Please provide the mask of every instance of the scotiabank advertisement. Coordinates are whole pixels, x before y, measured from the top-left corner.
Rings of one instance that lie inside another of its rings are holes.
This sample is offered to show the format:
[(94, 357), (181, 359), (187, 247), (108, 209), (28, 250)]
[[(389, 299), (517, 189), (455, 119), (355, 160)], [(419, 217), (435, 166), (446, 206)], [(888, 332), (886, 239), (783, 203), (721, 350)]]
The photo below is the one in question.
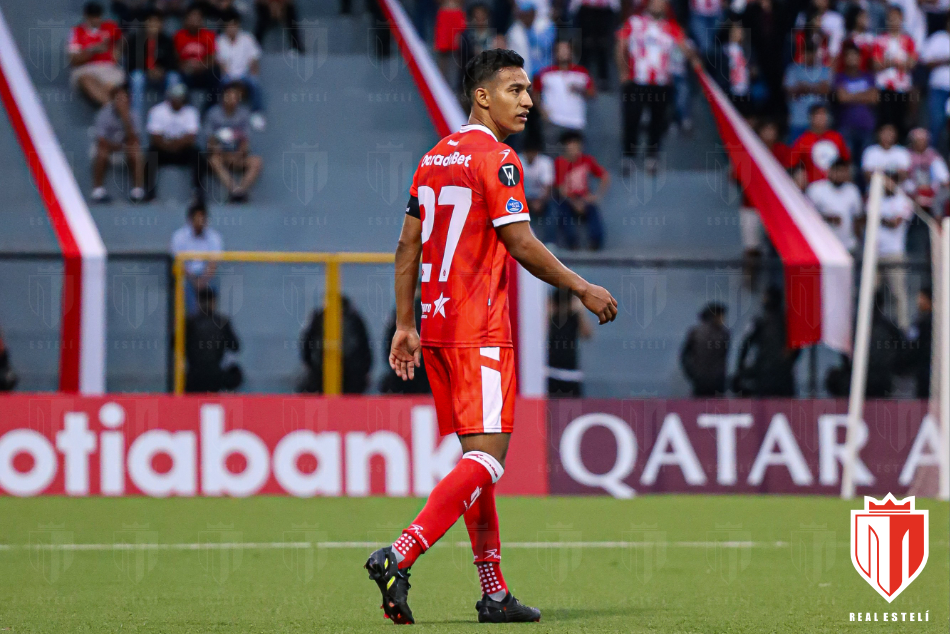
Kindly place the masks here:
[[(309, 496), (425, 496), (461, 457), (461, 446), (455, 436), (439, 437), (432, 400), (406, 398), (208, 397), (136, 396), (91, 398), (39, 394), (0, 396), (0, 491), (13, 496), (49, 495), (246, 496), (258, 494)], [(542, 495), (547, 493), (544, 401), (524, 399), (516, 404), (516, 419), (519, 431), (511, 443), (505, 477), (498, 483), (500, 494)]]
[[(0, 396), (0, 494), (23, 496), (49, 495), (244, 496), (260, 494), (301, 496), (426, 496), (462, 455), (455, 436), (439, 437), (432, 400), (402, 397), (140, 396), (80, 397), (36, 394)], [(839, 494), (845, 441), (846, 403), (832, 400), (564, 400), (518, 399), (514, 434), (498, 492), (505, 495), (588, 494), (627, 497), (643, 493), (732, 493)], [(858, 438), (859, 459), (853, 471), (859, 494), (903, 493), (921, 476), (936, 475), (940, 457), (940, 431), (925, 402), (911, 401), (868, 402)]]

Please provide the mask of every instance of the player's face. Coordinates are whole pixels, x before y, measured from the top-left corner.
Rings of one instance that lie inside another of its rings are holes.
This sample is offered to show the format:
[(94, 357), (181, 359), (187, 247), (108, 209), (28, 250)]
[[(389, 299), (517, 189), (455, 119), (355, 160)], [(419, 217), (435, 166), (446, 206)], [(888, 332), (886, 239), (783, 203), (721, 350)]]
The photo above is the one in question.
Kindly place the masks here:
[(528, 92), (530, 82), (523, 68), (505, 68), (498, 72), (490, 87), (489, 113), (495, 123), (508, 134), (514, 134), (522, 131), (526, 125), (528, 111), (534, 105)]

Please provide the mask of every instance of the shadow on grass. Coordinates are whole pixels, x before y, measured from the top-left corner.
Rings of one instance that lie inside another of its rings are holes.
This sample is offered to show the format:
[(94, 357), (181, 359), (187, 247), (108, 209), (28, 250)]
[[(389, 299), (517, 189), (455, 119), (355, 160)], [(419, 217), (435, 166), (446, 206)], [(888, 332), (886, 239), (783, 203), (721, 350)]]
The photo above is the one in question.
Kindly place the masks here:
[(615, 607), (591, 608), (584, 608), (576, 607), (568, 608), (542, 609), (543, 616), (541, 622), (563, 622), (576, 620), (591, 619), (602, 617), (630, 617), (641, 616), (648, 611), (641, 608), (629, 606), (613, 606)]

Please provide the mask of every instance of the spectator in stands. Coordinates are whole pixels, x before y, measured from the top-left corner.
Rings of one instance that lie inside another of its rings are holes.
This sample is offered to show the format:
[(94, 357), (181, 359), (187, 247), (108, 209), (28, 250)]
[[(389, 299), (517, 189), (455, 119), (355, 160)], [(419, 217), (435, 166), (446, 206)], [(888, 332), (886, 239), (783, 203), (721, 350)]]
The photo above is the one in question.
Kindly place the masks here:
[[(738, 359), (737, 372), (733, 380), (733, 391), (744, 396), (767, 397), (795, 397), (796, 387), (794, 369), (799, 353), (798, 349), (790, 349), (787, 344), (786, 327), (786, 319), (783, 294), (780, 288), (774, 286), (767, 289), (763, 297), (763, 313), (755, 318), (741, 345)], [(750, 354), (753, 361), (748, 362)]]
[(173, 16), (180, 17), (184, 15), (189, 5), (189, 0), (154, 0), (153, 6), (160, 11), (166, 16)]
[(673, 84), (674, 113), (673, 120), (674, 130), (679, 130), (688, 135), (693, 131), (692, 108), (692, 94), (686, 57), (680, 48), (674, 48), (671, 54), (670, 67)]
[(786, 144), (780, 141), (780, 131), (779, 126), (774, 119), (766, 119), (758, 126), (758, 134), (760, 139), (766, 147), (773, 155), (781, 166), (787, 170), (791, 166), (791, 148)]
[(295, 55), (305, 53), (305, 45), (301, 34), (294, 0), (256, 0), (255, 5), (256, 17), (255, 36), (259, 43), (263, 45), (263, 38), (267, 31), (275, 26), (281, 27), (287, 32), (290, 53)]
[(458, 54), (461, 36), (466, 28), (466, 17), (461, 0), (441, 0), (435, 19), (434, 42), (433, 47), (436, 53), (440, 70), (443, 76), (450, 85), (456, 83), (453, 71), (454, 61)]
[[(343, 379), (342, 390), (344, 394), (363, 394), (370, 384), (370, 372), (372, 365), (372, 352), (366, 327), (363, 319), (348, 297), (342, 296), (342, 337)], [(301, 339), (301, 357), (306, 368), (306, 375), (297, 388), (298, 392), (323, 394), (324, 309), (313, 311), (311, 320)]]
[(706, 305), (699, 315), (699, 323), (689, 330), (680, 353), (680, 364), (685, 375), (692, 385), (692, 396), (697, 397), (720, 397), (725, 395), (727, 390), (727, 363), (730, 341), (730, 333), (725, 324), (726, 307), (717, 301)]
[(914, 216), (912, 201), (902, 192), (897, 183), (897, 174), (889, 173), (884, 177), (885, 191), (880, 207), (881, 220), (878, 235), (878, 259), (881, 266), (879, 270), (881, 280), (886, 286), (895, 301), (898, 323), (903, 331), (909, 326), (909, 310), (906, 277), (906, 238), (908, 227)]
[(146, 200), (152, 200), (156, 197), (158, 168), (167, 165), (186, 166), (191, 172), (193, 186), (197, 192), (201, 186), (201, 164), (198, 147), (196, 143), (200, 125), (199, 113), (195, 107), (186, 103), (187, 89), (183, 84), (175, 84), (166, 91), (166, 100), (150, 109), (146, 128), (149, 135), (149, 148), (146, 159), (145, 180)]
[(753, 58), (759, 70), (763, 83), (767, 90), (767, 100), (763, 110), (770, 117), (784, 117), (787, 109), (786, 98), (783, 88), (783, 77), (785, 69), (785, 46), (776, 46), (776, 42), (784, 42), (787, 36), (786, 29), (787, 19), (785, 15), (787, 8), (784, 2), (777, 3), (772, 0), (758, 0), (748, 3), (742, 15), (742, 24), (749, 32)]
[(163, 32), (163, 16), (158, 10), (150, 9), (144, 15), (144, 27), (132, 29), (127, 39), (126, 67), (129, 75), (131, 103), (134, 115), (140, 124), (144, 124), (146, 94), (146, 90), (155, 90), (162, 94), (172, 85), (181, 81), (177, 71), (177, 57), (172, 38)]
[(946, 114), (947, 104), (950, 99), (950, 13), (947, 13), (944, 29), (933, 33), (926, 41), (922, 52), (921, 59), (925, 66), (930, 70), (927, 100), (928, 106), (927, 111), (928, 125), (932, 140), (935, 146), (939, 146), (942, 133), (946, 127)]
[[(623, 88), (622, 98), (624, 123), (623, 144), (623, 171), (628, 172), (632, 167), (632, 159), (636, 155), (639, 142), (639, 127), (644, 109), (649, 109), (650, 119), (644, 167), (650, 174), (656, 171), (659, 148), (667, 128), (667, 109), (672, 100), (671, 87), (672, 76), (668, 69), (673, 49), (678, 46), (675, 27), (667, 17), (667, 0), (649, 0), (646, 12), (641, 15), (632, 15), (619, 30), (616, 48), (616, 59)], [(695, 63), (695, 54), (683, 44), (683, 53)]]
[(577, 8), (574, 17), (574, 26), (581, 32), (581, 47), (580, 64), (594, 72), (603, 90), (609, 89), (609, 73), (610, 57), (620, 4), (620, 0), (573, 0), (569, 6)]
[(809, 116), (814, 105), (826, 104), (831, 88), (832, 75), (830, 68), (819, 63), (816, 49), (810, 40), (805, 43), (802, 55), (802, 62), (788, 65), (785, 73), (784, 86), (789, 102), (789, 139), (793, 142), (809, 127)]
[(574, 63), (572, 45), (570, 41), (562, 40), (555, 45), (555, 56), (556, 64), (540, 70), (534, 79), (534, 92), (541, 97), (536, 104), (544, 121), (544, 132), (549, 150), (553, 148), (564, 133), (569, 131), (582, 132), (586, 129), (587, 119), (587, 100), (593, 98), (596, 93), (595, 85), (587, 71), (583, 66)]
[(924, 287), (917, 294), (917, 316), (908, 332), (909, 352), (907, 361), (915, 381), (915, 396), (920, 399), (926, 399), (930, 397), (932, 357), (932, 327), (933, 323), (932, 306), (932, 287)]
[(901, 137), (906, 131), (907, 115), (912, 89), (912, 71), (917, 62), (918, 50), (914, 41), (907, 33), (903, 32), (903, 12), (900, 6), (891, 3), (887, 11), (887, 27), (886, 32), (878, 36), (875, 42), (872, 56), (874, 69), (876, 73), (876, 84), (880, 92), (880, 98), (877, 122), (879, 126), (886, 124), (894, 125)]
[(103, 19), (103, 6), (98, 2), (87, 2), (83, 9), (83, 22), (73, 28), (67, 47), (71, 70), (70, 81), (72, 87), (80, 90), (82, 94), (99, 106), (103, 106), (110, 101), (112, 88), (125, 82), (125, 74), (118, 62), (121, 55), (122, 34), (115, 22)]
[(728, 73), (728, 93), (731, 101), (738, 112), (748, 119), (753, 113), (753, 107), (750, 90), (750, 74), (749, 61), (745, 46), (745, 33), (741, 26), (738, 22), (733, 22), (728, 28), (728, 41), (724, 50)]
[(222, 84), (228, 84), (237, 81), (241, 82), (246, 90), (251, 110), (250, 121), (251, 127), (257, 131), (263, 131), (267, 125), (263, 114), (264, 108), (263, 92), (260, 80), (260, 67), (261, 49), (255, 38), (249, 33), (241, 29), (240, 14), (234, 9), (223, 15), (223, 32), (218, 35), (216, 42), (216, 56), (222, 75)]
[[(583, 224), (587, 229), (590, 249), (595, 251), (602, 249), (604, 239), (602, 223), (598, 206), (610, 185), (610, 176), (593, 157), (583, 152), (583, 137), (581, 133), (569, 130), (560, 138), (564, 153), (555, 160), (555, 186), (557, 191), (554, 206), (556, 216), (555, 223), (555, 242), (559, 233), (563, 232), (568, 248), (574, 250), (578, 248), (577, 226)], [(591, 177), (599, 179), (597, 191), (591, 193), (589, 181)]]
[(923, 128), (916, 128), (910, 132), (910, 156), (909, 177), (902, 183), (906, 192), (916, 204), (926, 211), (933, 213), (935, 201), (945, 196), (950, 185), (950, 175), (946, 161), (930, 144), (930, 134)]
[(228, 202), (245, 203), (249, 196), (248, 192), (256, 181), (262, 169), (262, 157), (250, 154), (249, 141), (251, 115), (246, 107), (241, 104), (243, 88), (240, 82), (231, 82), (225, 86), (221, 103), (211, 108), (206, 115), (203, 134), (208, 155), (208, 162), (213, 172), (228, 191)]
[(897, 143), (897, 128), (892, 124), (883, 124), (878, 131), (878, 143), (867, 148), (862, 155), (861, 166), (866, 182), (870, 182), (871, 175), (874, 171), (879, 170), (895, 174), (899, 185), (907, 178), (911, 164), (911, 157), (907, 149)]
[(243, 381), (243, 373), (239, 365), (230, 360), (231, 355), (239, 351), (240, 345), (229, 318), (216, 312), (216, 294), (213, 288), (205, 287), (198, 292), (198, 311), (187, 319), (185, 335), (187, 368), (185, 391), (189, 393), (213, 393), (236, 390)]
[[(827, 63), (838, 56), (846, 34), (844, 18), (836, 11), (832, 9), (830, 0), (811, 0), (811, 6), (806, 10), (800, 13), (796, 21), (796, 29), (811, 29), (819, 31), (822, 39), (827, 44), (827, 59), (822, 61)], [(817, 35), (815, 32), (807, 35)]]
[(698, 51), (707, 65), (713, 62), (715, 55), (716, 32), (723, 14), (722, 0), (689, 0), (689, 25), (690, 35), (696, 43)]
[(860, 191), (851, 180), (851, 164), (846, 159), (839, 157), (828, 170), (827, 178), (811, 183), (805, 193), (847, 251), (853, 251), (856, 245), (855, 220), (863, 215), (863, 202)]
[(11, 365), (9, 352), (4, 341), (2, 330), (0, 330), (0, 392), (8, 392), (14, 390), (17, 384), (19, 379), (13, 370)]
[(866, 383), (866, 398), (890, 398), (894, 390), (894, 377), (905, 370), (907, 352), (909, 347), (902, 331), (887, 314), (885, 297), (882, 292), (876, 292), (871, 324)]
[(555, 288), (550, 292), (547, 308), (548, 322), (547, 379), (547, 392), (549, 397), (583, 397), (583, 374), (579, 366), (579, 347), (580, 339), (590, 339), (593, 335), (593, 328), (579, 299), (566, 288)]
[(837, 128), (845, 140), (852, 156), (861, 157), (864, 151), (872, 142), (875, 124), (875, 109), (879, 96), (873, 77), (869, 72), (861, 70), (861, 53), (855, 45), (848, 43), (843, 47), (843, 72), (837, 74), (834, 83), (836, 100), (838, 105), (837, 114)]
[(123, 151), (132, 177), (133, 185), (129, 194), (130, 201), (137, 203), (145, 199), (144, 180), (144, 161), (142, 150), (140, 129), (131, 109), (128, 91), (124, 84), (113, 88), (111, 102), (102, 107), (96, 117), (93, 128), (95, 132), (96, 144), (96, 152), (92, 167), (92, 201), (98, 203), (109, 202), (110, 198), (104, 186), (105, 173), (114, 153)]
[[(869, 72), (871, 68), (874, 44), (876, 36), (872, 28), (870, 14), (867, 9), (857, 4), (852, 4), (848, 8), (845, 18), (846, 38), (842, 48), (843, 53), (848, 46), (857, 49), (859, 56), (859, 72)], [(842, 70), (845, 66), (847, 60), (839, 58), (838, 70)]]
[(555, 26), (546, 16), (538, 15), (537, 0), (517, 0), (517, 17), (506, 35), (508, 47), (517, 52), (525, 59), (524, 70), (532, 81), (540, 70), (549, 66), (553, 63), (554, 57), (553, 48), (555, 44), (556, 30)]
[[(172, 255), (184, 252), (221, 252), (224, 248), (222, 237), (215, 229), (208, 227), (208, 213), (204, 203), (198, 202), (190, 206), (187, 213), (187, 223), (173, 233), (170, 248)], [(189, 260), (184, 263), (186, 278), (186, 309), (189, 314), (193, 314), (198, 308), (197, 293), (202, 289), (215, 286), (214, 279), (217, 266), (215, 260)]]
[(110, 7), (112, 14), (117, 18), (120, 28), (124, 30), (134, 28), (138, 22), (144, 20), (147, 14), (151, 9), (149, 0), (112, 0)]
[(520, 156), (522, 162), (525, 194), (532, 223), (543, 240), (550, 240), (551, 231), (546, 225), (554, 215), (551, 208), (554, 179), (554, 160), (541, 152), (541, 144), (536, 141), (525, 144), (524, 151)]
[(225, 25), (226, 20), (232, 12), (238, 12), (239, 16), (241, 12), (236, 4), (235, 0), (203, 0), (202, 4), (204, 11), (205, 18), (209, 21), (211, 28), (217, 31), (223, 30)]
[[(425, 360), (421, 358), (419, 367), (415, 369), (414, 378), (404, 381), (386, 364), (384, 376), (380, 383), (380, 393), (385, 394), (430, 394), (431, 390), (427, 377), (425, 367)], [(390, 317), (383, 342), (383, 358), (388, 359), (392, 339), (395, 334), (397, 317), (395, 308)], [(417, 288), (414, 303), (414, 308), (416, 323), (422, 323), (421, 286)]]
[(217, 100), (218, 79), (216, 69), (216, 41), (214, 32), (204, 27), (204, 13), (201, 4), (192, 4), (188, 9), (182, 21), (182, 27), (173, 37), (178, 60), (179, 71), (185, 84), (192, 90), (204, 91), (207, 105)]
[[(491, 15), (488, 6), (482, 2), (477, 2), (469, 6), (467, 27), (460, 37), (457, 55), (459, 68), (464, 70), (469, 60), (485, 50), (492, 48), (495, 42), (497, 33), (490, 26)], [(459, 91), (461, 91), (463, 72), (459, 72), (457, 84)]]
[(850, 152), (843, 138), (837, 131), (829, 129), (830, 121), (828, 106), (823, 103), (816, 103), (811, 106), (809, 114), (810, 128), (799, 136), (791, 150), (791, 162), (796, 165), (801, 163), (805, 168), (809, 183), (825, 178), (829, 167), (840, 157), (850, 161), (851, 157)]

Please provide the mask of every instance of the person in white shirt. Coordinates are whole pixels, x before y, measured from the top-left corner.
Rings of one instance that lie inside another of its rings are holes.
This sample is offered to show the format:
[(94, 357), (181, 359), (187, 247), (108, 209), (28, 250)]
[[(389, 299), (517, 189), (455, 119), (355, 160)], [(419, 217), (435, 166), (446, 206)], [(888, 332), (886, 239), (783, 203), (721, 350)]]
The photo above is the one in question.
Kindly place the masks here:
[(851, 164), (843, 158), (839, 158), (831, 166), (825, 179), (814, 182), (806, 188), (806, 194), (846, 250), (852, 251), (857, 243), (854, 229), (854, 220), (863, 214), (863, 203), (860, 191), (851, 180)]
[(156, 196), (156, 182), (158, 169), (165, 165), (178, 165), (187, 167), (192, 173), (193, 186), (197, 190), (201, 188), (202, 174), (199, 150), (196, 141), (200, 126), (200, 120), (197, 108), (186, 103), (187, 89), (185, 85), (178, 83), (166, 90), (166, 100), (149, 109), (146, 128), (149, 136), (149, 148), (146, 159), (145, 180), (146, 200), (153, 200)]
[(555, 227), (547, 224), (551, 214), (552, 189), (554, 181), (554, 162), (552, 158), (541, 153), (541, 145), (536, 139), (525, 143), (524, 151), (520, 156), (524, 174), (524, 188), (529, 211), (532, 221), (536, 227), (541, 227), (538, 232), (544, 241), (553, 235)]
[[(204, 204), (198, 201), (187, 210), (187, 223), (174, 232), (171, 239), (170, 250), (173, 255), (184, 252), (222, 252), (224, 248), (222, 237), (216, 230), (207, 226), (208, 213)], [(184, 263), (186, 279), (186, 309), (189, 314), (195, 313), (198, 307), (197, 298), (198, 290), (206, 288), (214, 288), (215, 262), (203, 260), (189, 260)]]
[(885, 124), (878, 129), (878, 139), (879, 143), (866, 148), (861, 158), (861, 168), (864, 174), (865, 182), (869, 183), (872, 173), (877, 170), (896, 173), (899, 184), (907, 178), (911, 164), (911, 156), (907, 149), (897, 144), (897, 128), (892, 124)]
[(908, 295), (906, 281), (906, 237), (909, 224), (913, 216), (913, 203), (898, 187), (896, 174), (890, 173), (885, 176), (885, 193), (881, 203), (881, 221), (878, 233), (879, 284), (883, 280), (895, 301), (898, 325), (905, 331), (909, 325), (909, 316)]
[(555, 43), (555, 64), (539, 70), (534, 80), (534, 90), (540, 97), (538, 107), (545, 124), (544, 131), (549, 149), (553, 149), (561, 135), (567, 130), (584, 132), (587, 121), (587, 100), (596, 96), (596, 87), (586, 68), (574, 63), (572, 42), (565, 40)]
[(945, 29), (934, 33), (927, 39), (923, 47), (921, 61), (930, 71), (927, 104), (929, 131), (934, 144), (938, 146), (943, 131), (946, 127), (947, 116), (946, 112), (947, 104), (950, 99), (950, 13), (948, 15)]
[(934, 148), (930, 146), (930, 134), (923, 128), (915, 128), (909, 133), (911, 164), (909, 177), (903, 182), (903, 189), (914, 201), (917, 205), (931, 213), (935, 204), (939, 205), (943, 199), (950, 184), (950, 173), (946, 162)]
[(264, 108), (263, 92), (260, 81), (260, 67), (261, 49), (255, 38), (249, 33), (241, 29), (241, 17), (237, 10), (231, 9), (225, 13), (223, 20), (223, 31), (216, 38), (216, 58), (223, 74), (221, 84), (226, 85), (238, 80), (246, 87), (251, 113), (250, 124), (255, 131), (262, 131), (266, 126), (266, 121), (263, 114)]

